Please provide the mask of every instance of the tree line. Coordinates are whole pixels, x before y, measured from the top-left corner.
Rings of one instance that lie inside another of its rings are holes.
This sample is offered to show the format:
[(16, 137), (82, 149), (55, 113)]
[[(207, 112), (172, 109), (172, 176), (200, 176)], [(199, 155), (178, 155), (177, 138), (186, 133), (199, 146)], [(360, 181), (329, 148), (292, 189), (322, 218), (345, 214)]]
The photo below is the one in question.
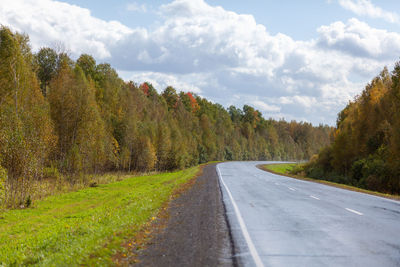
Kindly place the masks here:
[(305, 166), (306, 174), (311, 177), (322, 178), (333, 181), (357, 186), (363, 188), (393, 194), (400, 194), (400, 62), (397, 62), (392, 73), (385, 67), (378, 76), (373, 79), (358, 96), (345, 107), (338, 115), (336, 129), (334, 133), (334, 140), (332, 144), (326, 147)]
[(171, 86), (160, 93), (149, 83), (137, 84), (131, 81), (125, 82), (108, 63), (97, 64), (92, 56), (83, 53), (75, 62), (66, 53), (49, 48), (42, 48), (36, 53), (32, 53), (27, 35), (12, 32), (8, 27), (0, 27), (0, 198), (9, 206), (22, 204), (32, 193), (31, 182), (53, 177), (59, 173), (70, 183), (85, 182), (85, 175), (113, 171), (141, 172), (175, 170), (214, 160), (297, 160), (306, 159), (330, 143), (331, 127), (321, 125), (314, 127), (310, 123), (268, 119), (263, 118), (260, 112), (247, 104), (242, 109), (231, 106), (227, 109), (206, 99), (191, 93), (178, 92)]

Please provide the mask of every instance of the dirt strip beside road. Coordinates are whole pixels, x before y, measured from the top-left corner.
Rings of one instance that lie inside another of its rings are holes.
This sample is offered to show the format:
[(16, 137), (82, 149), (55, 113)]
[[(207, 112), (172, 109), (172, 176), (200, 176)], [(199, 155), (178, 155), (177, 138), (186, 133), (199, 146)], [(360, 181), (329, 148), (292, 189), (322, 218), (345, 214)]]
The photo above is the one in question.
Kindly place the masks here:
[(229, 228), (226, 220), (224, 207), (221, 196), (218, 177), (216, 172), (215, 163), (204, 167), (202, 175), (197, 178), (193, 186), (171, 202), (169, 208), (169, 216), (166, 223), (166, 227), (160, 233), (155, 233), (150, 242), (145, 249), (140, 252), (138, 259), (140, 261), (132, 266), (233, 266), (237, 265), (233, 257), (234, 251), (231, 240)]

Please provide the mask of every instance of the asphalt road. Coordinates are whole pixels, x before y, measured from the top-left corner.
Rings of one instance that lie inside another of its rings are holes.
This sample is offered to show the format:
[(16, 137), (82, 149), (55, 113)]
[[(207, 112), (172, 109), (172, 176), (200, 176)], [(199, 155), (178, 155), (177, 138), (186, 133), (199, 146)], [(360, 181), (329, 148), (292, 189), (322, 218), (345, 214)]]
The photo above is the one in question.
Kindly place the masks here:
[(235, 256), (239, 265), (250, 266), (394, 266), (400, 266), (400, 202), (314, 183), (272, 174), (258, 169), (256, 165), (267, 162), (229, 162), (216, 165), (228, 218), (235, 246)]

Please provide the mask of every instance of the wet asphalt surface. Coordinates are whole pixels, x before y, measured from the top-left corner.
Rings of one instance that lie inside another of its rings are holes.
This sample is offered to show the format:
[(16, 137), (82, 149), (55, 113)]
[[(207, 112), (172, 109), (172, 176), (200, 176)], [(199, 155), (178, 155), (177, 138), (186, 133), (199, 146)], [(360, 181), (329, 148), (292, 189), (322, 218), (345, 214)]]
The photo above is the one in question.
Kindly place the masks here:
[[(237, 264), (241, 266), (300, 266), (400, 266), (400, 202), (310, 182), (298, 180), (265, 172), (255, 166), (267, 162), (228, 162), (217, 165), (223, 182), (221, 186), (228, 219), (232, 232), (234, 247), (234, 258)], [(247, 240), (244, 233), (243, 225), (248, 234)], [(242, 223), (238, 217), (237, 210), (239, 211)]]

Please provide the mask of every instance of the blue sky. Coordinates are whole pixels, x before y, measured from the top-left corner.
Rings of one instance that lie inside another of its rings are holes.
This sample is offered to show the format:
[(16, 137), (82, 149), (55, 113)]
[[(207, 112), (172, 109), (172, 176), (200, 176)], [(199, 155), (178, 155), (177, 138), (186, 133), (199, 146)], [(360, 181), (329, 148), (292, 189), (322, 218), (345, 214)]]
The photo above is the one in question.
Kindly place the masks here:
[(47, 0), (3, 0), (0, 9), (0, 23), (30, 35), (33, 51), (45, 46), (56, 47), (61, 43), (74, 59), (84, 52), (93, 55), (98, 62), (110, 62), (125, 80), (132, 80), (138, 83), (149, 80), (160, 92), (169, 84), (179, 90), (191, 91), (225, 106), (250, 104), (258, 109), (267, 117), (291, 119), (334, 125), (337, 113), (385, 66), (392, 68), (400, 56), (400, 3), (394, 0), (332, 0), (282, 1), (257, 0), (239, 1), (218, 0), (128, 1), (118, 0), (110, 1), (76, 0), (59, 1)]
[[(343, 9), (337, 1), (317, 0), (308, 0), (304, 1), (288, 0), (275, 1), (271, 0), (249, 0), (245, 1), (219, 0), (208, 0), (207, 3), (216, 6), (222, 6), (224, 9), (233, 11), (239, 14), (250, 14), (254, 16), (257, 22), (266, 26), (268, 31), (273, 34), (281, 32), (289, 35), (298, 40), (305, 40), (316, 37), (316, 30), (319, 26), (328, 24), (338, 20), (344, 21), (355, 16), (353, 12)], [(85, 0), (69, 0), (64, 2), (66, 2), (90, 9), (94, 16), (107, 20), (118, 20), (131, 27), (140, 26), (150, 26), (157, 18), (156, 13), (159, 6), (170, 1), (150, 0), (152, 1), (133, 1), (119, 0), (107, 1)], [(393, 31), (399, 30), (400, 25), (396, 24), (386, 23), (379, 19), (364, 18), (363, 19), (371, 26), (385, 29)], [(396, 0), (381, 0), (376, 2), (382, 9), (393, 11), (400, 15), (400, 3)], [(140, 7), (143, 5), (146, 7), (146, 12), (139, 11), (134, 12), (127, 10), (127, 6), (133, 3)]]

